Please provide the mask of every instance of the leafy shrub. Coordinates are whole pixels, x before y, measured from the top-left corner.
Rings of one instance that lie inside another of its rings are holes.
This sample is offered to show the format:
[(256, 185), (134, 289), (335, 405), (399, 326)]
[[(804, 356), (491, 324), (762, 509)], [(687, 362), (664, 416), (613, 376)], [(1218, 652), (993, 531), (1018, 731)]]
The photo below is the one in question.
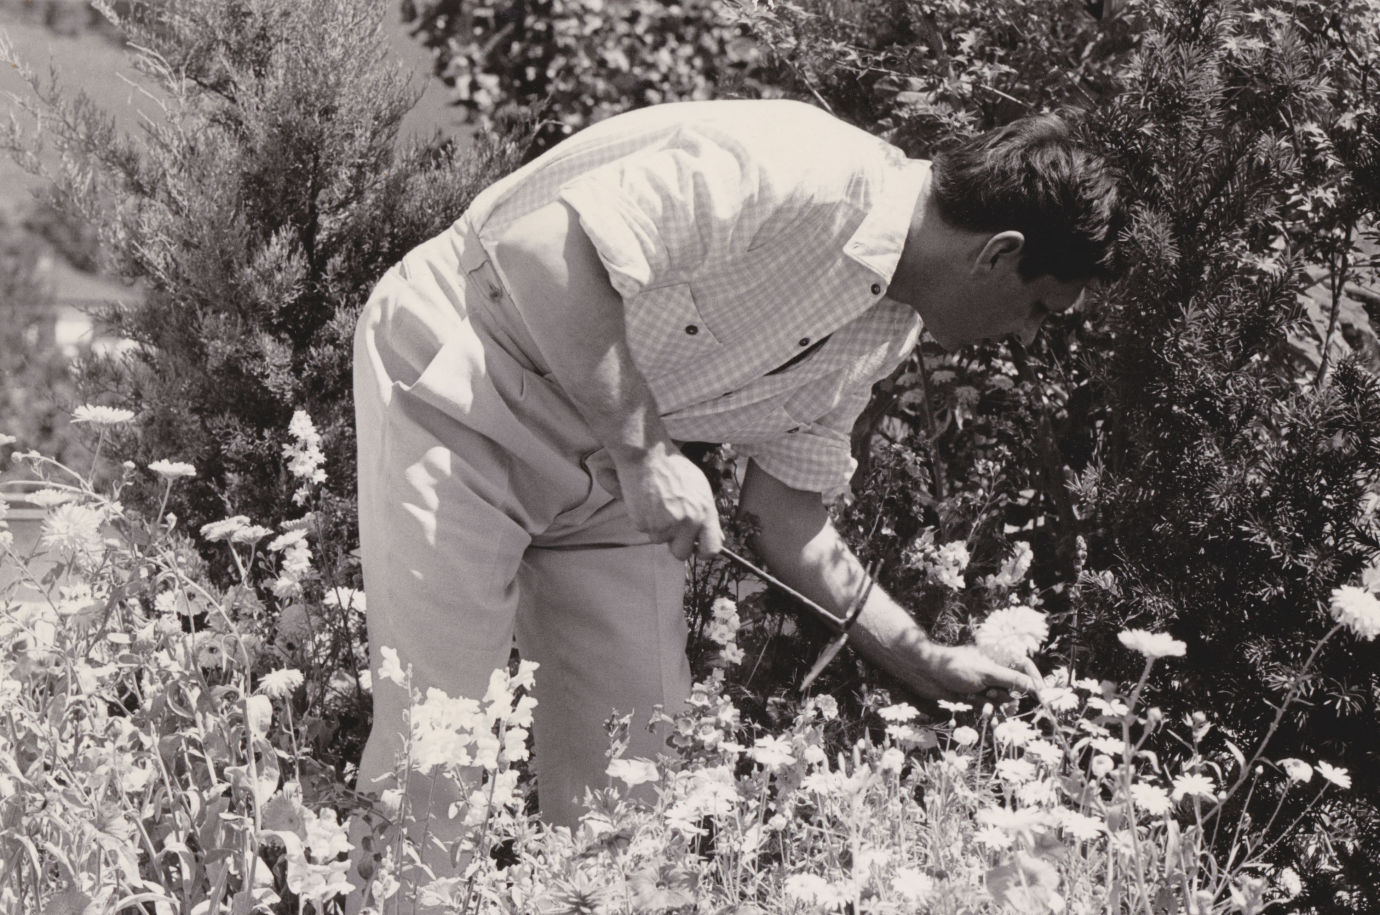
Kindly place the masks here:
[(66, 417), (77, 397), (77, 386), (69, 365), (69, 356), (56, 345), (49, 324), (53, 309), (52, 293), (44, 283), (38, 266), (42, 248), (36, 240), (0, 220), (0, 376), (6, 381), (0, 389), (0, 431), (19, 437), (59, 459), (75, 463), (81, 448), (67, 435)]
[(304, 405), (317, 420), (329, 478), (314, 506), (344, 558), (354, 540), (354, 448), (351, 397), (351, 341), (355, 317), (376, 280), (410, 248), (443, 229), (512, 157), (511, 144), (495, 139), (464, 153), (449, 145), (398, 144), (398, 123), (419, 92), (384, 51), (381, 9), (368, 0), (314, 0), (302, 3), (233, 2), (191, 6), (169, 0), (132, 3), (119, 21), (137, 65), (167, 114), (136, 138), (119, 134), (106, 114), (28, 73), (34, 97), (25, 101), (43, 128), (31, 138), (11, 127), (7, 143), (33, 164), (35, 143), (52, 142), (64, 156), (52, 195), (57, 207), (94, 225), (114, 272), (146, 286), (144, 302), (111, 313), (112, 330), (139, 344), (130, 356), (92, 364), (84, 375), (89, 398), (136, 408), (143, 418), (140, 435), (123, 446), (145, 463), (175, 452), (195, 462), (199, 477), (172, 497), (174, 511), (193, 525), (224, 515), (227, 507), (278, 523), (294, 483), (263, 455), (278, 453), (292, 411)]
[(717, 0), (518, 0), (474, 2), (467, 0), (404, 0), (403, 17), (433, 51), (436, 73), (454, 89), (453, 101), (486, 123), (514, 109), (537, 113), (541, 121), (529, 153), (537, 154), (582, 127), (615, 113), (660, 102), (711, 98), (725, 80), (746, 86), (757, 86), (760, 51), (756, 43), (742, 34)]

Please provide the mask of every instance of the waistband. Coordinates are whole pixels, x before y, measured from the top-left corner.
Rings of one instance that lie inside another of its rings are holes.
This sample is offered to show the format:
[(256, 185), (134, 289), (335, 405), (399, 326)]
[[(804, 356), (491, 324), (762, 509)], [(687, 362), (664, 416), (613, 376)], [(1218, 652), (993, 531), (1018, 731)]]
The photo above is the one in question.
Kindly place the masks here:
[(470, 319), (498, 345), (528, 370), (544, 375), (551, 374), (528, 330), (495, 262), (467, 217), (462, 217), (452, 228), (459, 236), (459, 264), (467, 285), (465, 303)]

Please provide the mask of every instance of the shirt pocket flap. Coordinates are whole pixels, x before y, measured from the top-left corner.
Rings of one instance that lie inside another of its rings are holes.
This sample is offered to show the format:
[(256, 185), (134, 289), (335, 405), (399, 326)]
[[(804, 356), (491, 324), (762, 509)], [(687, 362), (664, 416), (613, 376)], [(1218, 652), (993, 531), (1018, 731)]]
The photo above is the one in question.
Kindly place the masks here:
[(626, 332), (629, 346), (638, 367), (649, 379), (664, 376), (721, 352), (722, 346), (704, 319), (696, 303), (690, 282), (647, 288), (628, 301), (625, 313)]

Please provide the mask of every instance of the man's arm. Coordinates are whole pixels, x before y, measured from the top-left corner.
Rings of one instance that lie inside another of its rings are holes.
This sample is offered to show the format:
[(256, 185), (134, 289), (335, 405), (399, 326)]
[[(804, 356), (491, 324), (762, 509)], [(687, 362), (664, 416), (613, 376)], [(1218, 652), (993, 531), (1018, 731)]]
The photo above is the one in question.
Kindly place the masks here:
[[(791, 488), (750, 462), (742, 488), (739, 510), (756, 516), (761, 527), (756, 547), (774, 574), (800, 592), (840, 616), (863, 585), (865, 569), (834, 528), (819, 495)], [(1041, 682), (1038, 669), (1029, 661), (1023, 671), (1012, 670), (986, 657), (973, 646), (946, 646), (933, 642), (904, 609), (875, 586), (851, 631), (850, 641), (864, 658), (902, 680), (918, 695), (936, 699), (961, 699), (992, 689), (1003, 695), (1011, 689), (1032, 690)]]
[(668, 542), (675, 557), (686, 560), (697, 546), (701, 555), (712, 555), (720, 550), (722, 539), (713, 493), (701, 471), (681, 454), (668, 435), (647, 383), (633, 362), (626, 338), (622, 300), (573, 210), (562, 202), (536, 210), (507, 227), (494, 243), (494, 257), (502, 266), (514, 301), (545, 363), (612, 458), (622, 495), (635, 526), (658, 542)]

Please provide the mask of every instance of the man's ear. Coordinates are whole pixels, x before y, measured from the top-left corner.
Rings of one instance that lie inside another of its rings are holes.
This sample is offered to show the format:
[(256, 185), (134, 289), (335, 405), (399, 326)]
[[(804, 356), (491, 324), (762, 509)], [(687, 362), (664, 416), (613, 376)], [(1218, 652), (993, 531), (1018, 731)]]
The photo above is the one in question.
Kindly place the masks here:
[(1015, 267), (1023, 250), (1025, 238), (1022, 232), (1015, 230), (1006, 230), (990, 236), (982, 247), (977, 259), (974, 263), (974, 273), (994, 271), (1003, 266)]

